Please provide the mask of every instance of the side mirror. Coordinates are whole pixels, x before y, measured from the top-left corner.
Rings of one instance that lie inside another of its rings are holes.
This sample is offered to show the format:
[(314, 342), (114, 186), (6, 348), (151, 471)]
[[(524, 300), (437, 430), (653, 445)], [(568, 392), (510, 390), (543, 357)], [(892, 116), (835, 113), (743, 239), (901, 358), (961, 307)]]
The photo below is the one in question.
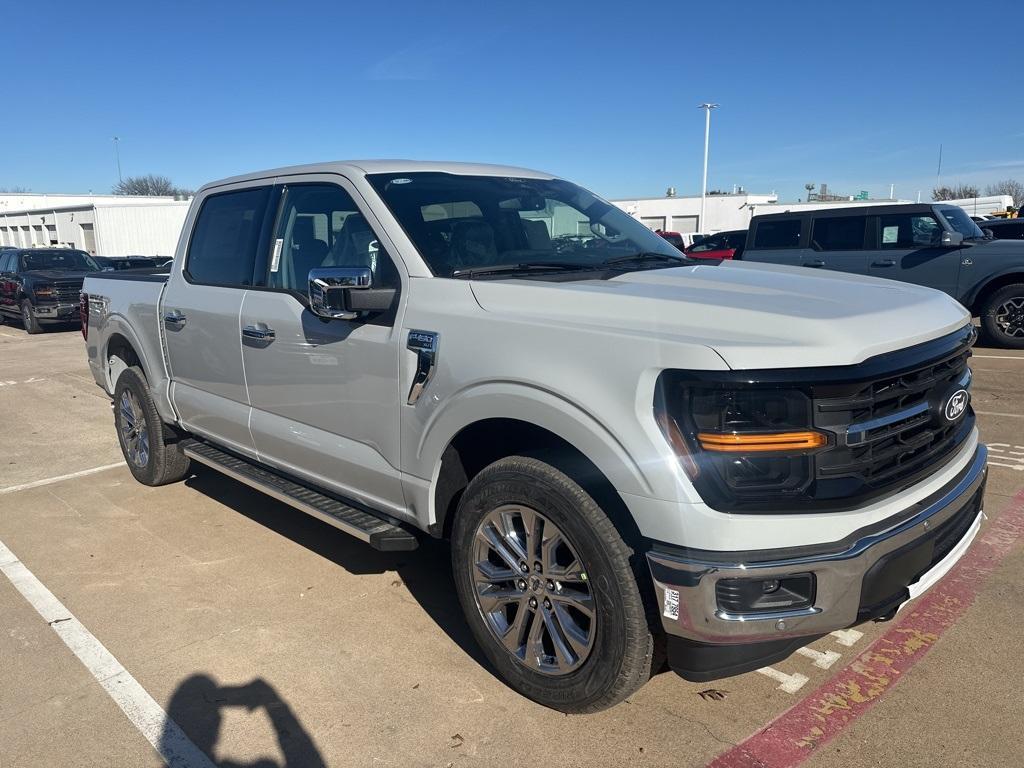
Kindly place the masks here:
[(948, 232), (944, 231), (941, 236), (941, 245), (945, 247), (959, 247), (963, 242), (964, 238), (962, 234), (957, 232)]
[(995, 239), (994, 233), (991, 229), (987, 228), (983, 228), (982, 231), (986, 239)]
[(372, 289), (372, 273), (370, 267), (333, 267), (311, 269), (308, 276), (310, 310), (317, 316), (327, 319), (356, 320), (364, 314), (385, 311), (391, 307), (395, 293), (395, 289)]

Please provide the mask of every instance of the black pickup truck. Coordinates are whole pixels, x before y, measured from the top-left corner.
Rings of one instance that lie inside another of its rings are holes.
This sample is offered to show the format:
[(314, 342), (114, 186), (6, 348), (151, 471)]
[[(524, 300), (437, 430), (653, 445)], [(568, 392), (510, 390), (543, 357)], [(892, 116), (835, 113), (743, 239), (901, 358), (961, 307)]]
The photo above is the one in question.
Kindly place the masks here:
[(909, 282), (941, 290), (958, 300), (979, 320), (990, 342), (1006, 348), (1024, 349), (1024, 242), (989, 238), (961, 208), (940, 202), (932, 204), (897, 204), (824, 209), (753, 216), (748, 233), (742, 260), (842, 271)]
[(20, 319), (29, 334), (41, 333), (49, 324), (80, 322), (79, 307), (80, 292), (86, 274), (100, 271), (98, 264), (85, 251), (57, 248), (33, 248), (0, 251), (0, 321), (10, 318)]

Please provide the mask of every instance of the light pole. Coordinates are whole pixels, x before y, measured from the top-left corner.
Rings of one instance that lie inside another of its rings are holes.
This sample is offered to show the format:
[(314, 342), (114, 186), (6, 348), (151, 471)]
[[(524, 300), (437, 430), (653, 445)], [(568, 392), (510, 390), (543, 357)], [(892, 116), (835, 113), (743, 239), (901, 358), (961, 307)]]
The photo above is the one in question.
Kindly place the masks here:
[(710, 111), (720, 106), (715, 103), (701, 103), (698, 108), (704, 109), (706, 113), (703, 168), (700, 216), (698, 224), (699, 230), (703, 232), (705, 228), (705, 208), (706, 202), (707, 178), (710, 125)]
[(114, 144), (116, 161), (118, 173), (119, 184), (122, 183), (122, 177), (120, 160), (119, 155), (119, 140), (120, 140), (118, 136), (113, 136), (112, 140)]

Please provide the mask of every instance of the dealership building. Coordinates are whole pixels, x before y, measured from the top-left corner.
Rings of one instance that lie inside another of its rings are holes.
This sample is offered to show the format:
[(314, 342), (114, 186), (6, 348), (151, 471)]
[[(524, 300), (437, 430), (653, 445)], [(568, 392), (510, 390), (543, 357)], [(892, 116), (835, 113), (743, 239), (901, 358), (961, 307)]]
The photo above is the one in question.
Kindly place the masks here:
[(81, 249), (95, 255), (110, 256), (144, 255), (149, 256), (170, 256), (174, 253), (189, 205), (188, 200), (177, 200), (172, 197), (101, 195), (0, 194), (0, 245), (24, 247), (66, 246)]
[(609, 201), (652, 229), (688, 233), (707, 233), (748, 228), (754, 206), (777, 202), (777, 194), (751, 194), (746, 192), (708, 195), (705, 199), (705, 222), (700, 222), (701, 196), (676, 196), (671, 188), (666, 196), (655, 198), (620, 199)]

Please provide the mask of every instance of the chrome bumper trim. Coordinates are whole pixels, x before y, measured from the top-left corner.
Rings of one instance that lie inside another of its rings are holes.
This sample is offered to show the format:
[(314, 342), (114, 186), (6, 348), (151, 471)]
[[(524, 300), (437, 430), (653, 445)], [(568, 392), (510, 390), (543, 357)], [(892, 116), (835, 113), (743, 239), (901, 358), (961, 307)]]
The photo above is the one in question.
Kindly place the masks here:
[[(783, 559), (752, 558), (752, 562), (685, 557), (659, 551), (647, 553), (665, 632), (700, 642), (726, 644), (757, 642), (820, 634), (850, 626), (857, 622), (864, 576), (880, 558), (922, 537), (962, 511), (984, 481), (986, 473), (987, 448), (980, 443), (966, 472), (943, 491), (942, 495), (919, 512), (888, 530), (864, 536), (843, 551)], [(715, 584), (721, 578), (773, 578), (801, 572), (813, 572), (816, 579), (816, 594), (812, 607), (792, 611), (750, 614), (731, 614), (718, 610)]]

